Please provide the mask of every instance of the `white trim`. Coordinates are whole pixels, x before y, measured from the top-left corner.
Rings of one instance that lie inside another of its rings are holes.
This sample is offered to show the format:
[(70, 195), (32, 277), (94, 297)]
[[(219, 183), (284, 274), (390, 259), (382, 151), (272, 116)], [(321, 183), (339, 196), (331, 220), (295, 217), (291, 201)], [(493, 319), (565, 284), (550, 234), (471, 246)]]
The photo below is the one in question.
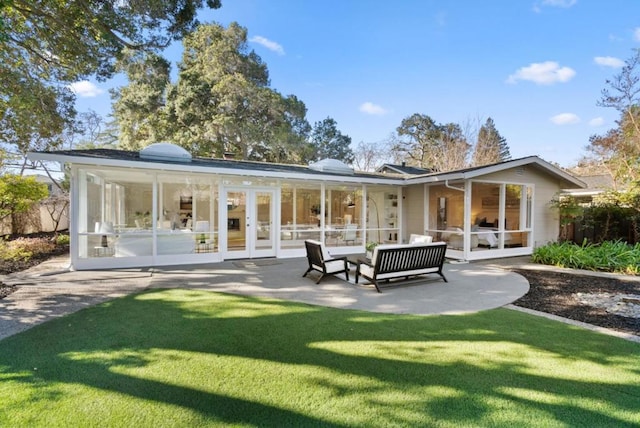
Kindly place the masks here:
[(527, 165), (534, 165), (538, 166), (549, 174), (554, 175), (571, 184), (579, 188), (587, 188), (586, 184), (580, 180), (536, 156), (530, 156), (528, 157), (473, 169), (440, 173), (433, 173), (426, 176), (414, 177), (406, 179), (406, 184), (430, 183), (439, 184), (443, 181), (462, 180), (470, 179)]
[(95, 166), (100, 167), (128, 168), (158, 171), (164, 171), (213, 174), (231, 176), (261, 177), (278, 179), (309, 180), (349, 183), (389, 184), (403, 185), (403, 178), (379, 177), (367, 177), (360, 175), (353, 176), (337, 175), (329, 175), (300, 172), (293, 172), (237, 169), (231, 165), (227, 168), (187, 164), (172, 164), (114, 159), (93, 158), (80, 156), (60, 155), (53, 153), (46, 153), (28, 152), (28, 158), (34, 160), (43, 160), (70, 163), (87, 167)]

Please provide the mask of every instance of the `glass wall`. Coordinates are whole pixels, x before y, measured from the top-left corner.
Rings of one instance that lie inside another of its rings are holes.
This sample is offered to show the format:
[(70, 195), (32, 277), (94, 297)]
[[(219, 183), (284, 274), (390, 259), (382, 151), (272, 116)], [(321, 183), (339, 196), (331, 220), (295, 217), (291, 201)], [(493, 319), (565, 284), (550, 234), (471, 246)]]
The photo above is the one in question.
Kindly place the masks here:
[(139, 252), (146, 255), (151, 255), (151, 232), (153, 205), (153, 175), (139, 172), (128, 172), (125, 177), (120, 170), (116, 172), (109, 170), (93, 170), (89, 171), (80, 169), (78, 173), (78, 194), (79, 200), (77, 225), (78, 229), (78, 258), (123, 256), (116, 251), (120, 235), (127, 231), (135, 231), (138, 237), (143, 238), (137, 244)]
[(531, 228), (531, 199), (533, 190), (531, 186), (519, 184), (472, 182), (471, 211), (472, 226), (471, 231), (471, 250), (478, 250), (485, 249), (489, 250), (519, 247), (525, 247), (529, 245)]
[(324, 200), (322, 201), (322, 187), (318, 184), (286, 182), (281, 185), (281, 222), (280, 245), (282, 249), (304, 249), (304, 239), (324, 240), (326, 247), (364, 246), (366, 233), (366, 240), (371, 242), (386, 243), (400, 242), (399, 206), (398, 202), (400, 189), (393, 186), (374, 186), (367, 189), (367, 202), (363, 201), (363, 187), (359, 185), (326, 185), (324, 189)]
[(217, 211), (217, 183), (210, 178), (196, 175), (177, 175), (165, 174), (156, 176), (152, 173), (116, 170), (107, 169), (93, 170), (78, 169), (78, 259), (86, 259), (100, 257), (152, 257), (154, 253), (158, 256), (189, 255), (195, 253), (212, 253), (217, 251), (218, 216)]
[[(471, 182), (469, 251), (484, 251), (501, 250), (506, 248), (529, 247), (531, 239), (531, 224), (533, 187), (529, 185), (506, 183), (484, 182)], [(447, 242), (449, 249), (464, 250), (465, 223), (463, 183), (447, 186), (438, 185), (429, 187), (429, 211), (428, 216), (429, 232), (435, 239)]]
[(325, 211), (324, 216), (325, 222), (325, 243), (328, 247), (350, 245), (363, 245), (363, 239), (362, 241), (364, 223), (361, 218), (362, 208), (362, 186), (327, 186), (325, 193)]
[[(428, 234), (434, 237), (434, 241), (444, 241), (448, 243), (449, 248), (458, 249), (463, 249), (464, 213), (464, 191), (450, 188), (443, 185), (429, 186)], [(463, 187), (464, 183), (457, 183), (454, 187)]]
[(320, 184), (298, 183), (283, 183), (281, 191), (281, 248), (285, 249), (304, 248), (304, 240), (308, 239), (321, 240), (321, 189)]

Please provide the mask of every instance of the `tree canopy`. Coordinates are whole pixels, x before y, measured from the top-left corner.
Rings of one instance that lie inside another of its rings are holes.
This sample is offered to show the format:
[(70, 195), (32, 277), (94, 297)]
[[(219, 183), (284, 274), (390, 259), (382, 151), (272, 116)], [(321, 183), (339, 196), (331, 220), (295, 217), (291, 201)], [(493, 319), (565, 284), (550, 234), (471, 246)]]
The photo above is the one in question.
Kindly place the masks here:
[(587, 149), (588, 155), (586, 160), (603, 166), (616, 182), (616, 186), (627, 187), (632, 184), (640, 182), (640, 49), (634, 49), (634, 55), (626, 61), (619, 74), (606, 81), (607, 88), (603, 89), (601, 99), (597, 102), (600, 106), (614, 108), (620, 113), (620, 119), (616, 122), (617, 127), (609, 130), (605, 135), (594, 135), (590, 137), (590, 143)]
[(310, 159), (312, 151), (307, 140), (311, 128), (306, 118), (306, 105), (294, 95), (284, 96), (269, 87), (268, 67), (255, 52), (248, 49), (247, 30), (233, 22), (226, 28), (218, 24), (202, 25), (183, 39), (184, 49), (176, 83), (170, 82), (170, 68), (168, 63), (152, 53), (126, 55), (118, 64), (128, 77), (128, 85), (112, 91), (114, 102), (114, 115), (119, 124), (121, 147), (136, 150), (156, 141), (167, 140), (177, 143), (196, 156), (219, 157), (231, 153), (237, 158), (275, 162), (304, 163)]
[(329, 158), (341, 160), (347, 164), (353, 164), (355, 156), (350, 146), (352, 140), (350, 137), (341, 133), (337, 127), (337, 122), (328, 116), (326, 119), (315, 123), (311, 135), (311, 142), (313, 149), (313, 160), (320, 160)]
[(460, 126), (454, 123), (439, 124), (427, 115), (417, 113), (402, 120), (401, 124), (397, 129), (398, 139), (392, 149), (403, 157), (409, 159), (409, 164), (423, 168), (428, 168), (438, 171), (447, 171), (467, 167), (467, 158), (471, 147)]
[(68, 86), (72, 83), (93, 76), (100, 81), (111, 77), (115, 71), (115, 65), (125, 48), (141, 51), (158, 51), (193, 30), (198, 23), (195, 17), (198, 9), (205, 6), (212, 8), (220, 8), (220, 0), (166, 0), (107, 2), (100, 0), (44, 0), (36, 2), (23, 0), (0, 0), (0, 106), (2, 113), (0, 120), (0, 137), (6, 144), (14, 146), (21, 152), (60, 144), (62, 131), (74, 125), (75, 112), (74, 105), (75, 96)]

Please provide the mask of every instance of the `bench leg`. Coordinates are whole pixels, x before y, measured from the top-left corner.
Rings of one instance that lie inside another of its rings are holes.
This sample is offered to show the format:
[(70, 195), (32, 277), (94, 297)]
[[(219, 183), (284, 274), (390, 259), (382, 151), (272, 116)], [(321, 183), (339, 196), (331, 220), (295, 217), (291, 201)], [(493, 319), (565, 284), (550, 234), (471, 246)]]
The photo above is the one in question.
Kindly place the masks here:
[[(374, 280), (372, 281), (378, 293), (381, 293), (381, 291), (376, 280)], [(388, 283), (388, 280), (387, 281)]]
[(448, 283), (448, 281), (444, 274), (443, 275), (442, 271), (440, 271), (437, 273), (441, 276), (444, 281), (444, 282)]

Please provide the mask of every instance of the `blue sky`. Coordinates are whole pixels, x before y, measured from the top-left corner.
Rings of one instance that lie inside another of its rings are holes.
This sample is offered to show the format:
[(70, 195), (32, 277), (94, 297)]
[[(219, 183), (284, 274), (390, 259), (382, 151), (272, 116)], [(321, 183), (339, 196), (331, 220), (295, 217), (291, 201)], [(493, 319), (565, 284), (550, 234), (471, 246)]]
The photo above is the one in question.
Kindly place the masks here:
[[(405, 117), (417, 113), (429, 115), (437, 122), (476, 123), (492, 116), (498, 130), (507, 140), (514, 158), (532, 155), (567, 166), (574, 164), (584, 153), (590, 135), (604, 133), (614, 125), (619, 113), (596, 105), (606, 81), (618, 73), (623, 62), (634, 54), (632, 48), (640, 48), (640, 2), (633, 0), (502, 0), (415, 1), (339, 0), (312, 1), (293, 0), (224, 0), (222, 9), (200, 13), (200, 21), (226, 24), (235, 21), (248, 29), (249, 45), (268, 65), (272, 87), (283, 94), (294, 94), (307, 105), (310, 124), (330, 116), (335, 119), (341, 132), (351, 137), (354, 145), (361, 141), (372, 143), (387, 139)], [(90, 108), (106, 116), (110, 111), (109, 87), (123, 83), (121, 78), (104, 83), (82, 82), (77, 86), (78, 110), (84, 111)], [(181, 44), (176, 44), (164, 53), (174, 64), (181, 59)]]

